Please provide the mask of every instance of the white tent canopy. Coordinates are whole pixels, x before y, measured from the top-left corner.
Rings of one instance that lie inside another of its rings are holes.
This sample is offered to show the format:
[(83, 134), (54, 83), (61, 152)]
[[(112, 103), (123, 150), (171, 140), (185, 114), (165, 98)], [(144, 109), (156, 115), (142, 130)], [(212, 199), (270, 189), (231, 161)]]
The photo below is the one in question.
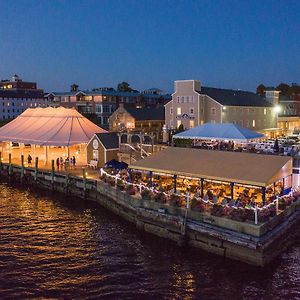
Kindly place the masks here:
[(4, 126), (0, 128), (0, 141), (50, 146), (68, 146), (83, 143), (88, 143), (91, 137), (96, 133), (107, 132), (83, 116), (74, 109), (69, 109), (61, 107), (56, 108), (48, 107), (46, 108), (29, 108), (19, 116)]
[(242, 142), (246, 142), (251, 140), (260, 139), (265, 136), (262, 134), (232, 123), (205, 123), (205, 124), (174, 135), (173, 138), (184, 139), (202, 139), (225, 140), (230, 140)]

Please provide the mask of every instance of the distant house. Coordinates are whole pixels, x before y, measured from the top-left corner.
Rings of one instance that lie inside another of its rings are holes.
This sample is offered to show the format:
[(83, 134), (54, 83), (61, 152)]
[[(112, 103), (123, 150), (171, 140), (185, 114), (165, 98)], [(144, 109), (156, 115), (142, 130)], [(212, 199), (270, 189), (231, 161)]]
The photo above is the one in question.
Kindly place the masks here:
[(164, 124), (165, 116), (164, 111), (164, 107), (150, 108), (139, 108), (127, 107), (121, 104), (118, 109), (110, 116), (109, 121), (109, 128), (111, 131), (126, 132), (142, 132), (148, 134), (154, 135), (156, 141), (162, 141), (162, 128)]
[(46, 94), (45, 97), (52, 106), (63, 106), (68, 108), (73, 107), (81, 113), (86, 114), (95, 114), (101, 127), (108, 128), (108, 118), (119, 106), (119, 104), (123, 104), (134, 107), (153, 107), (162, 106), (171, 99), (171, 95), (167, 94), (162, 94), (161, 90), (153, 88), (140, 93), (141, 92), (118, 92), (111, 88), (98, 88), (91, 91), (75, 90), (68, 92), (51, 92)]
[(104, 166), (106, 162), (110, 161), (110, 160), (114, 159), (118, 160), (119, 144), (119, 138), (117, 133), (96, 133), (91, 139), (87, 145), (87, 163), (90, 163), (91, 160), (97, 161), (97, 167), (99, 168)]

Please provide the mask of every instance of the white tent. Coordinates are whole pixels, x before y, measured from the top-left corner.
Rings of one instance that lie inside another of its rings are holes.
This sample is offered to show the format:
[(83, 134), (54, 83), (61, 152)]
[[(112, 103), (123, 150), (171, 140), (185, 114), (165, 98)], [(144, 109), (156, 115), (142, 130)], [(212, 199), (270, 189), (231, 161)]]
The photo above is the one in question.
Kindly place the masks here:
[(67, 146), (84, 143), (88, 143), (91, 137), (96, 133), (101, 133), (106, 131), (93, 123), (74, 109), (69, 109), (61, 107), (56, 108), (48, 107), (46, 108), (29, 108), (19, 116), (4, 126), (0, 128), (0, 141), (7, 142), (13, 142), (49, 146)]

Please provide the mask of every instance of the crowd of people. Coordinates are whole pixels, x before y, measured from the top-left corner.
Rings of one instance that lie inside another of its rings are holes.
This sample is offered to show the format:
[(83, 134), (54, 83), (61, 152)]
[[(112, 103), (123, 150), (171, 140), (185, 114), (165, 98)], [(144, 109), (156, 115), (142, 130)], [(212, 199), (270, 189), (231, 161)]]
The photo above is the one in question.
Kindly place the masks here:
[(58, 170), (60, 169), (64, 169), (68, 168), (66, 167), (75, 168), (76, 164), (76, 159), (74, 155), (73, 157), (69, 158), (68, 156), (65, 160), (61, 157), (57, 158), (56, 161), (56, 166)]
[[(74, 156), (70, 158), (68, 157), (65, 159), (61, 158), (63, 157), (58, 157), (56, 160), (56, 166), (58, 170), (60, 169), (62, 169), (60, 170), (68, 168), (66, 167), (75, 168), (76, 164), (76, 160), (75, 156)], [(31, 167), (33, 158), (32, 157), (29, 152), (27, 159), (27, 163), (29, 167), (30, 165)]]

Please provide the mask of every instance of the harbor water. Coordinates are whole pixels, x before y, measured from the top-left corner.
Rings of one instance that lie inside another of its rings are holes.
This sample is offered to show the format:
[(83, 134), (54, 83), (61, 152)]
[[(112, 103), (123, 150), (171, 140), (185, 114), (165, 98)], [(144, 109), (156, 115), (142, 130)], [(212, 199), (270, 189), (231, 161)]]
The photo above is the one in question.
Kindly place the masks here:
[(0, 183), (0, 299), (58, 298), (69, 299), (222, 299), (300, 299), (300, 227), (292, 233), (295, 243), (284, 253), (270, 265), (264, 268), (258, 268), (210, 254), (197, 249), (179, 248), (172, 242), (138, 231), (134, 225), (126, 222), (94, 203), (80, 199), (44, 192), (18, 189)]

